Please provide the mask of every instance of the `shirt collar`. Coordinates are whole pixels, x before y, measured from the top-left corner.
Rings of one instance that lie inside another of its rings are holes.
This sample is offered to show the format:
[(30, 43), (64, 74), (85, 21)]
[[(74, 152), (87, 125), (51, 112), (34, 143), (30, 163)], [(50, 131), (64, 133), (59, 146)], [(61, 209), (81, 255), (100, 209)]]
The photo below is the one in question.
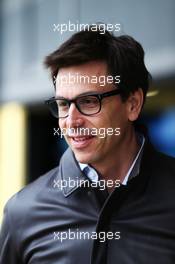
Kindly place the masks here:
[(92, 167), (90, 165), (78, 162), (78, 163), (80, 167), (81, 171), (83, 171), (88, 178), (93, 182), (97, 182), (99, 180), (99, 176), (96, 170)]
[(138, 134), (138, 138), (140, 142), (141, 145), (139, 150), (136, 156), (127, 173), (122, 183), (123, 185), (127, 185), (128, 181), (130, 180), (134, 177), (138, 175), (140, 171), (141, 158), (142, 158), (144, 144), (145, 142), (145, 137), (142, 135)]

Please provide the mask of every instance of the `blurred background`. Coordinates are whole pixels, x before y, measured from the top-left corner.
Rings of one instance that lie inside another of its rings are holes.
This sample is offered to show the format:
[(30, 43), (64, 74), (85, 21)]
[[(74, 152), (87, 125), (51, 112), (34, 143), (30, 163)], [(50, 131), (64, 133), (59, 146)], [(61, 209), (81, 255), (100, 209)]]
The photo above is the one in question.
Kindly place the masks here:
[(43, 66), (44, 57), (55, 49), (73, 33), (68, 31), (62, 34), (56, 30), (54, 25), (71, 22), (76, 24), (101, 22), (114, 24), (121, 23), (121, 29), (120, 34), (130, 34), (143, 45), (145, 52), (145, 64), (153, 76), (153, 80), (141, 120), (148, 126), (150, 138), (155, 147), (168, 155), (175, 156), (175, 29), (175, 0), (107, 0), (32, 0), (0, 0), (0, 100), (0, 221), (1, 221), (4, 203), (16, 192), (28, 183), (58, 164), (60, 157), (67, 147), (65, 142), (53, 134), (53, 128), (57, 126), (57, 120), (52, 117), (43, 102), (55, 93), (47, 70)]

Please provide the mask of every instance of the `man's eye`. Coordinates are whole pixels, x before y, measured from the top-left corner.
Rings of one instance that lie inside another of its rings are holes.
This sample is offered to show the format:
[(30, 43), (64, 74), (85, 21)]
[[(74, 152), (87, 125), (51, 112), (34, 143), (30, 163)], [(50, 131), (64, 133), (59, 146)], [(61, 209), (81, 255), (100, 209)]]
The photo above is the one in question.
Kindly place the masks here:
[(66, 101), (57, 101), (58, 107), (67, 107), (67, 105), (68, 105)]
[(82, 105), (92, 105), (97, 104), (97, 98), (93, 97), (89, 97), (87, 98), (83, 98), (78, 102)]

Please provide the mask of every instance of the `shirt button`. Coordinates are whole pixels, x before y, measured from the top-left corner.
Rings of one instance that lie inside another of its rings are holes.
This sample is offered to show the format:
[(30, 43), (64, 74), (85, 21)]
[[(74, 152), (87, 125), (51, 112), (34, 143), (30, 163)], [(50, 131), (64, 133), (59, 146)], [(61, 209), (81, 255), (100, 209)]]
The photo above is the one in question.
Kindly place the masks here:
[(89, 191), (87, 192), (88, 196), (91, 196), (91, 191)]

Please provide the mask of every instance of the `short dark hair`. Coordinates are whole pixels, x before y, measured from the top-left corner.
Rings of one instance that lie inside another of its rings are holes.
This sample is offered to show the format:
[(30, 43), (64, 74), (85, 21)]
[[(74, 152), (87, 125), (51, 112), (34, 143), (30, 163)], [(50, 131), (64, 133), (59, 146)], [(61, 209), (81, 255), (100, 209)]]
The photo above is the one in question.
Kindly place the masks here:
[(46, 57), (44, 63), (47, 68), (50, 68), (51, 72), (52, 80), (56, 77), (60, 68), (76, 65), (83, 64), (92, 61), (102, 61), (106, 62), (108, 69), (110, 75), (114, 76), (120, 75), (120, 83), (116, 85), (124, 91), (121, 95), (123, 100), (127, 100), (128, 96), (139, 88), (143, 89), (144, 101), (149, 85), (149, 81), (151, 77), (144, 63), (144, 51), (140, 43), (130, 36), (127, 35), (115, 36), (110, 31), (105, 30), (103, 35), (97, 26), (96, 32), (90, 26), (89, 28), (74, 34), (55, 51)]

